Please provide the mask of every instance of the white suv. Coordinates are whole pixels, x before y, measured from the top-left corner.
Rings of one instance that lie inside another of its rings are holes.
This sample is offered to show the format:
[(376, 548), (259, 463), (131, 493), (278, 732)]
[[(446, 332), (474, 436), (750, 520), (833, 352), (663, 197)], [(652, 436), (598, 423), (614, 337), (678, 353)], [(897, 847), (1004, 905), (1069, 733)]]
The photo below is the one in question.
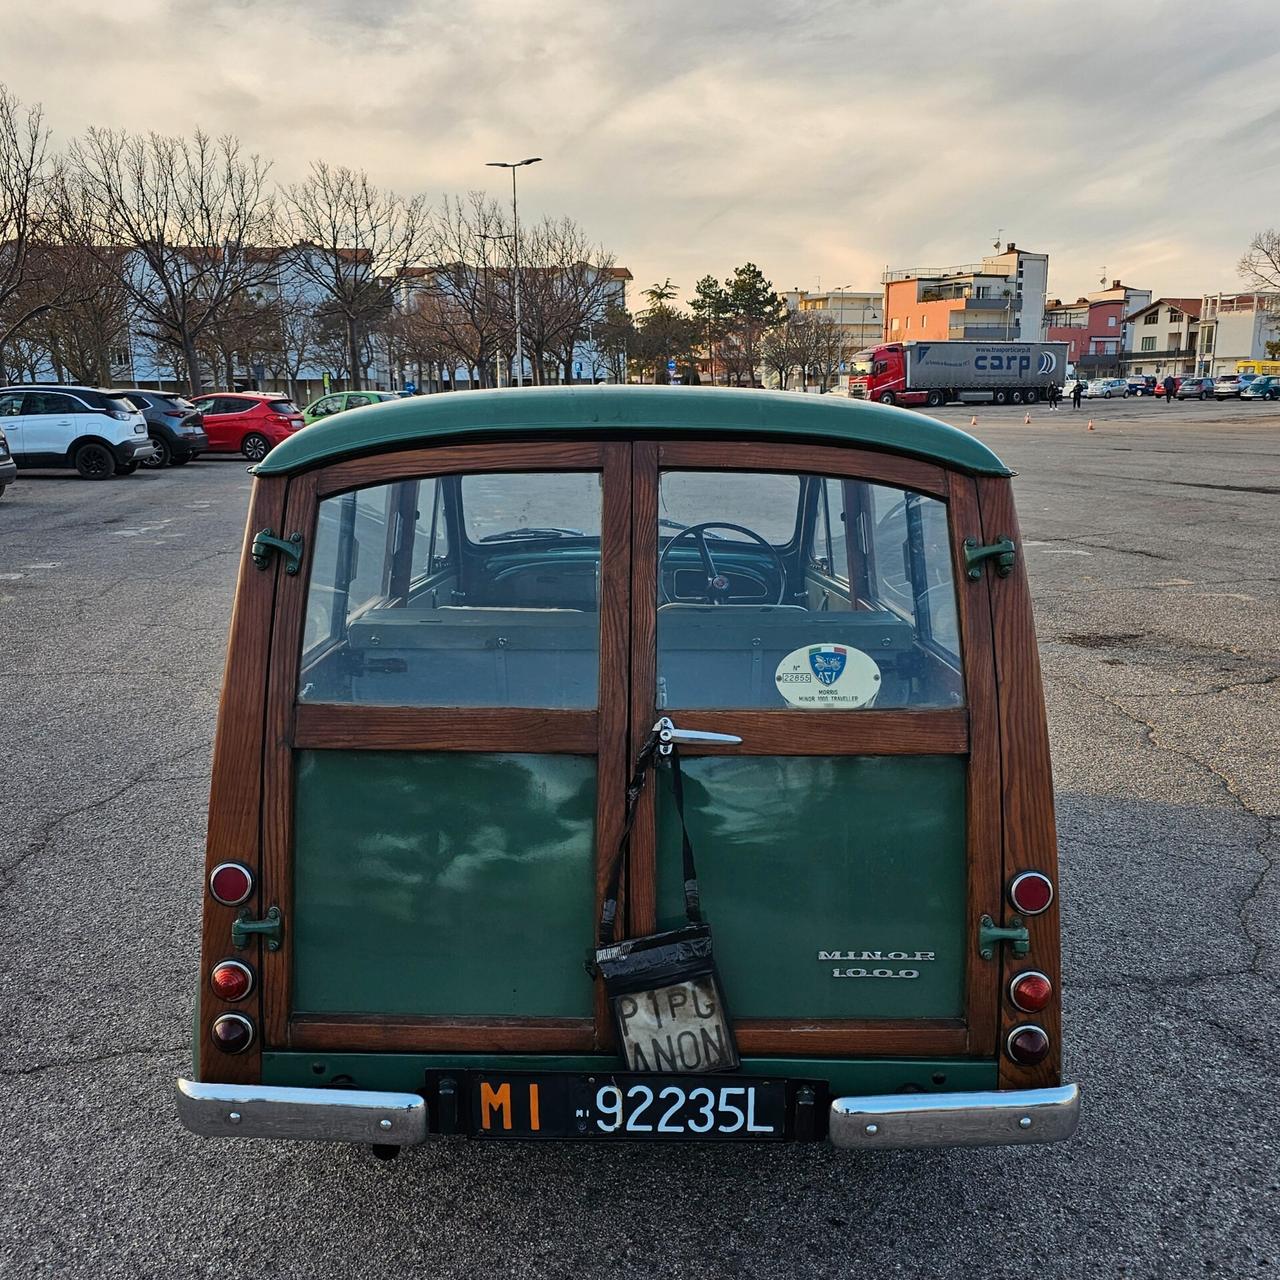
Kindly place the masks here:
[(156, 453), (143, 414), (124, 401), (94, 388), (75, 386), (13, 386), (0, 388), (0, 426), (7, 436), (10, 454), (19, 468), (46, 467), (74, 467), (85, 479), (106, 479), (118, 474), (129, 474)]

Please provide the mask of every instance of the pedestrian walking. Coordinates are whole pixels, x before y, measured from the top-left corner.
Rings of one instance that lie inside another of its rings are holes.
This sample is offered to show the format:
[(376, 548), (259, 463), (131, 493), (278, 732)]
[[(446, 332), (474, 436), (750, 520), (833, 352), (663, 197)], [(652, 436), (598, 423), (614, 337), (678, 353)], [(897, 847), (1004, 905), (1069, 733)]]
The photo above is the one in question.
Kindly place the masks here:
[(1061, 389), (1056, 382), (1051, 382), (1048, 388), (1047, 396), (1050, 411), (1057, 411), (1060, 399)]
[(1172, 404), (1176, 388), (1175, 378), (1171, 375), (1166, 375), (1163, 384), (1165, 400), (1166, 404)]
[(1084, 389), (1082, 382), (1077, 378), (1071, 394), (1073, 410), (1079, 410)]

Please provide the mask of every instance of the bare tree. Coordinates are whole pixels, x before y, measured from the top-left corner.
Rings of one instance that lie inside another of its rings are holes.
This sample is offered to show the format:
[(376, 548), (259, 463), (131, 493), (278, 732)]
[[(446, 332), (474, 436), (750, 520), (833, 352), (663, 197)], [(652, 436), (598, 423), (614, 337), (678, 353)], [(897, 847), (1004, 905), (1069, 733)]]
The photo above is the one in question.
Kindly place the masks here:
[(306, 181), (286, 187), (282, 192), (297, 243), (294, 250), (294, 269), (324, 294), (329, 315), (341, 317), (346, 333), (347, 363), (354, 386), (359, 386), (365, 359), (360, 352), (369, 330), (389, 303), (391, 289), (403, 270), (420, 263), (429, 243), (429, 218), (422, 196), (407, 198), (374, 186), (364, 172), (316, 161)]
[(787, 390), (792, 371), (805, 365), (802, 336), (804, 321), (797, 312), (789, 312), (783, 321), (767, 330), (760, 342), (759, 352), (762, 363), (777, 376), (780, 389)]
[(1280, 291), (1280, 230), (1267, 229), (1255, 235), (1245, 253), (1238, 262), (1238, 272), (1250, 286), (1260, 289)]
[(547, 357), (552, 355), (560, 366), (560, 380), (573, 382), (576, 350), (586, 341), (594, 325), (602, 321), (608, 309), (619, 302), (618, 280), (614, 271), (615, 258), (600, 245), (591, 244), (577, 223), (569, 218), (547, 219), (537, 226), (522, 252), (522, 282), (527, 290), (529, 272), (523, 261), (527, 256), (540, 278), (534, 293), (540, 307), (541, 349), (537, 349), (528, 321), (531, 308), (522, 305), (526, 342), (537, 351), (545, 382)]
[(71, 148), (72, 214), (82, 227), (79, 240), (106, 262), (125, 250), (123, 278), (138, 316), (156, 342), (181, 354), (192, 394), (203, 389), (198, 347), (202, 338), (245, 293), (268, 277), (272, 268), (268, 257), (247, 251), (271, 242), (275, 212), (266, 184), (269, 165), (256, 156), (242, 157), (238, 141), (228, 135), (216, 141), (198, 131), (191, 140), (151, 133), (145, 137), (94, 128)]
[(499, 205), (480, 192), (471, 192), (465, 200), (446, 197), (433, 222), (433, 265), (416, 287), (425, 292), (424, 320), (433, 327), (434, 342), (451, 354), (456, 364), (473, 371), (473, 380), (481, 386), (492, 386), (494, 362), (501, 348), (514, 349), (514, 334), (508, 298), (508, 271), (490, 262), (509, 232)]
[(7, 88), (0, 84), (0, 358), (21, 330), (63, 303), (70, 294), (71, 277), (66, 271), (65, 258), (51, 251), (60, 244), (62, 227), (58, 215), (59, 168), (49, 154), (49, 135), (40, 106), (24, 109)]
[(268, 372), (274, 379), (285, 382), (291, 396), (295, 393), (294, 385), (301, 377), (302, 370), (309, 365), (317, 354), (318, 320), (309, 289), (290, 275), (278, 277), (274, 286), (276, 294), (275, 314), (277, 326), (276, 340), (267, 352), (265, 361)]

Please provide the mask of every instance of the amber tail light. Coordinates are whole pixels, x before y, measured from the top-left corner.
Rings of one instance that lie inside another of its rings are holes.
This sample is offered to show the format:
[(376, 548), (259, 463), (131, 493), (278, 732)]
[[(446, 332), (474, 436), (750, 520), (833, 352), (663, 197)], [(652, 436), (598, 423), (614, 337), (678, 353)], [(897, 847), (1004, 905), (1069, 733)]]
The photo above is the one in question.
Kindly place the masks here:
[(241, 961), (230, 959), (219, 962), (213, 969), (210, 976), (210, 986), (215, 995), (228, 1002), (238, 1001), (246, 997), (253, 990), (254, 978), (252, 969)]

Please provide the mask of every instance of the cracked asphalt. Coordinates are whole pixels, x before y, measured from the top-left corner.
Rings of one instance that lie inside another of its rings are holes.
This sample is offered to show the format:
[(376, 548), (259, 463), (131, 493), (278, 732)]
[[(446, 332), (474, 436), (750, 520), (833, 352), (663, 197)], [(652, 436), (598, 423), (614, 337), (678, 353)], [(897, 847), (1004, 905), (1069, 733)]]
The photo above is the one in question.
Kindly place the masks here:
[[(1153, 1277), (1273, 1275), (1280, 1264), (1280, 1010), (1276, 988), (1280, 926), (1280, 415), (1267, 405), (1087, 402), (1081, 413), (979, 409), (976, 431), (1021, 473), (1015, 482), (1045, 671), (1058, 797), (1064, 930), (1066, 1074), (1086, 1091), (1081, 1131), (1070, 1145), (1040, 1149), (841, 1154), (828, 1149), (430, 1145), (383, 1166), (361, 1151), (327, 1146), (211, 1143), (185, 1134), (173, 1118), (172, 1080), (187, 1068), (210, 745), (249, 482), (241, 462), (221, 459), (96, 485), (63, 475), (25, 475), (0, 500), (0, 959), (7, 1031), (0, 1043), (1, 1273), (6, 1276), (670, 1276)], [(968, 409), (939, 415), (967, 427)]]

